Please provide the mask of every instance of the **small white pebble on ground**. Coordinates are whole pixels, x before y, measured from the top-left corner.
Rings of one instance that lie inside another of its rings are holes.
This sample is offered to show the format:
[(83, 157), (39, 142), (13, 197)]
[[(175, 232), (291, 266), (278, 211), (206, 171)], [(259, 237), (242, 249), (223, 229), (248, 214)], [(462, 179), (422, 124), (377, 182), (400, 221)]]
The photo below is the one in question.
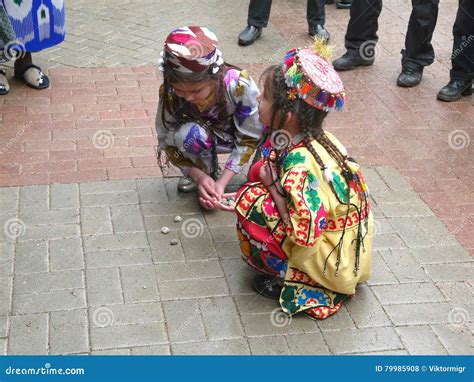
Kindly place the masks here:
[(164, 234), (168, 234), (170, 231), (171, 230), (167, 227), (162, 227), (161, 232)]
[(178, 240), (174, 239), (172, 239), (170, 243), (172, 245), (177, 245), (178, 244)]
[(182, 217), (178, 215), (179, 216), (175, 216), (174, 221), (175, 222), (180, 222), (184, 219)]

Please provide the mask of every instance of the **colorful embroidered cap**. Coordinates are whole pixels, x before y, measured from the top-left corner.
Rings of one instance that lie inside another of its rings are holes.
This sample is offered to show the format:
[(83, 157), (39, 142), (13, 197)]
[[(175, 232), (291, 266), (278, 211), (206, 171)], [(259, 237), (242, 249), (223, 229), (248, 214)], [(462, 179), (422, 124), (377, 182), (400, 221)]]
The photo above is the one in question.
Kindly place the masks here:
[(165, 41), (164, 49), (161, 53), (160, 66), (160, 70), (163, 71), (165, 67), (183, 73), (200, 73), (209, 70), (213, 73), (217, 73), (220, 67), (224, 62), (221, 51), (217, 48), (218, 42), (216, 35), (206, 27), (192, 26), (185, 26), (174, 30), (168, 35)]
[(312, 106), (325, 111), (329, 111), (334, 109), (341, 110), (344, 104), (346, 98), (342, 81), (332, 65), (325, 59), (323, 54), (307, 48), (301, 49), (294, 49), (287, 52), (284, 59), (283, 71), (287, 86), (290, 88), (288, 92), (288, 99), (292, 100), (299, 97)]

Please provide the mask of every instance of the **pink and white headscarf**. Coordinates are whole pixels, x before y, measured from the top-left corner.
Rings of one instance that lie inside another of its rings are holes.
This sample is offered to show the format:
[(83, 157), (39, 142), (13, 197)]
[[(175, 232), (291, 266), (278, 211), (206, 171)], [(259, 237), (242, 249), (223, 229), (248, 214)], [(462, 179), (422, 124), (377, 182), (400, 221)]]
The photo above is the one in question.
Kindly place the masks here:
[(164, 46), (164, 51), (161, 52), (160, 69), (163, 71), (165, 67), (183, 73), (199, 73), (209, 70), (213, 73), (217, 73), (220, 67), (224, 62), (221, 51), (217, 48), (218, 42), (216, 35), (206, 27), (192, 26), (186, 26), (174, 30), (167, 36)]

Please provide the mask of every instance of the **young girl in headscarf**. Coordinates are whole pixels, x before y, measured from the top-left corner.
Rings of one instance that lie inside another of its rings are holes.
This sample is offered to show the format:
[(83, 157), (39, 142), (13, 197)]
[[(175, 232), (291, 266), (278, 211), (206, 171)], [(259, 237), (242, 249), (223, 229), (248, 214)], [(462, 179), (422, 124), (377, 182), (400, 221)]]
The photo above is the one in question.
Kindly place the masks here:
[[(270, 141), (262, 150), (262, 159), (251, 168), (248, 182), (238, 191), (235, 209), (238, 219), (238, 233), (244, 260), (260, 273), (254, 278), (252, 286), (259, 293), (267, 297), (279, 299), (282, 309), (290, 315), (303, 312), (312, 318), (324, 319), (337, 312), (348, 297), (355, 294), (356, 285), (367, 280), (370, 275), (371, 243), (373, 219), (368, 198), (368, 191), (358, 164), (347, 156), (346, 150), (336, 138), (322, 127), (324, 119), (330, 110), (342, 108), (345, 98), (343, 85), (338, 75), (322, 54), (309, 49), (295, 49), (287, 53), (283, 64), (269, 67), (264, 74), (264, 92), (260, 99), (259, 112), (261, 121), (269, 126), (272, 132)], [(327, 48), (320, 46), (321, 53)]]
[[(224, 62), (215, 34), (205, 27), (188, 26), (173, 30), (167, 37), (162, 54), (161, 69), (163, 73), (164, 82), (160, 89), (159, 107), (156, 119), (156, 126), (159, 143), (159, 159), (164, 157), (181, 170), (184, 176), (178, 183), (178, 190), (186, 192), (198, 189), (200, 203), (204, 208), (213, 209), (221, 198), (227, 185), (235, 174), (241, 173), (245, 165), (249, 160), (262, 136), (263, 128), (258, 116), (258, 88), (247, 72), (228, 65)], [(217, 153), (230, 153), (229, 157), (221, 173), (218, 164)]]

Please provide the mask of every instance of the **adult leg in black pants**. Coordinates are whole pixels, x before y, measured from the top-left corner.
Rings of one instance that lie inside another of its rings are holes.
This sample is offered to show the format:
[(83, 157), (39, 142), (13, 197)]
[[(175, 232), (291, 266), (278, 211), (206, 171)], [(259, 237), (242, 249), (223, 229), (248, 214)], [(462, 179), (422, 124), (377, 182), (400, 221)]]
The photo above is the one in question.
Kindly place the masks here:
[(347, 52), (341, 57), (333, 62), (334, 67), (338, 70), (350, 70), (358, 66), (365, 66), (373, 64), (375, 56), (375, 49), (378, 39), (377, 33), (378, 27), (378, 21), (382, 8), (382, 0), (354, 0), (350, 9), (350, 18), (345, 37), (345, 45)]
[(472, 87), (474, 76), (474, 2), (471, 0), (460, 0), (456, 18), (453, 29), (453, 49), (451, 58), (452, 60), (452, 68), (450, 72), (450, 82), (440, 90), (437, 96), (438, 99), (449, 102), (454, 101), (464, 96), (468, 96), (472, 94)]
[(397, 85), (403, 87), (410, 87), (418, 85), (421, 80), (424, 67), (430, 65), (434, 62), (435, 55), (433, 47), (431, 43), (432, 35), (436, 25), (438, 14), (438, 8), (439, 0), (412, 0), (412, 10), (406, 35), (405, 44), (405, 49), (401, 50), (402, 58), (402, 71), (397, 80)]
[[(272, 0), (251, 0), (249, 6), (247, 26), (239, 35), (238, 38), (239, 45), (252, 45), (260, 36), (263, 28), (267, 26), (271, 10)], [(309, 34), (312, 36), (318, 35), (327, 40), (329, 39), (329, 33), (324, 29), (325, 15), (325, 0), (307, 0), (307, 17)]]

